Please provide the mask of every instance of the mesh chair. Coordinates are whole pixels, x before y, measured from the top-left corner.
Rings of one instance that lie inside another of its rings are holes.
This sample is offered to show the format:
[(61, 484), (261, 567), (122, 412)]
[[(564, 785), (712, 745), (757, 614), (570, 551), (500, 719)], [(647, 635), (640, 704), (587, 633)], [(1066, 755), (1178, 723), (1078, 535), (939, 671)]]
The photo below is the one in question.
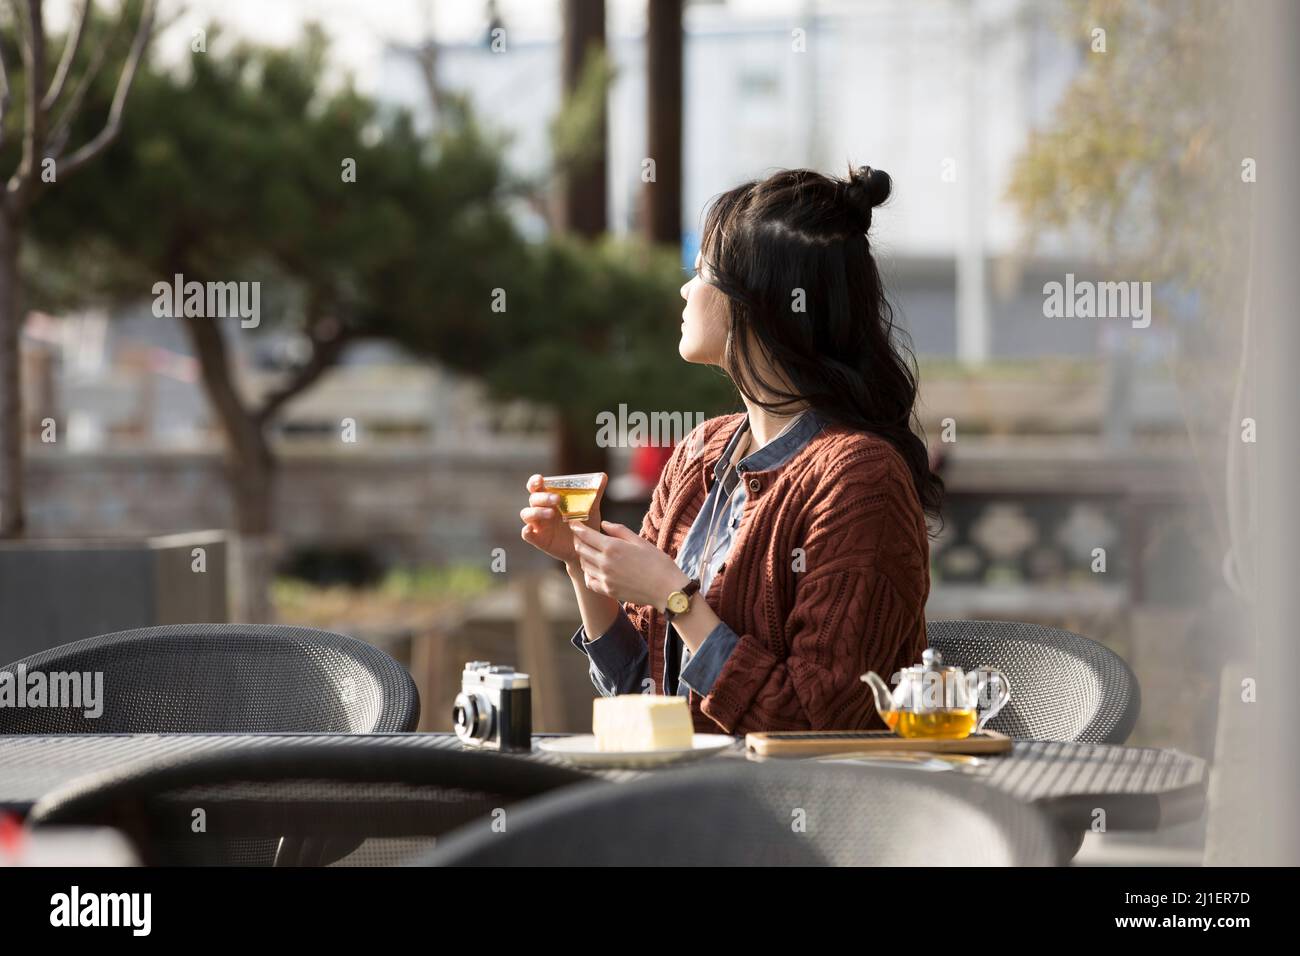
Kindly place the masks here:
[(28, 734), (287, 732), (367, 733), (412, 731), (419, 719), (419, 695), (408, 672), (390, 656), (361, 640), (306, 627), (265, 625), (188, 624), (123, 631), (59, 646), (23, 659), (2, 669), (16, 674), (21, 666), (28, 673), (102, 675), (102, 715), (87, 717), (85, 706), (54, 706), (0, 709), (0, 733)]
[(1125, 661), (1100, 643), (1065, 630), (1028, 623), (972, 620), (929, 621), (927, 628), (929, 645), (942, 653), (944, 662), (967, 670), (981, 665), (997, 668), (1008, 676), (1012, 693), (1008, 704), (986, 725), (990, 729), (1017, 738), (1121, 744), (1129, 737), (1140, 711), (1140, 691), (1136, 677)]
[(627, 783), (591, 783), (534, 800), (510, 813), (506, 829), (497, 833), (479, 820), (445, 837), (419, 865), (586, 865), (701, 866), (856, 865), (1050, 865), (1062, 859), (1062, 837), (1037, 809), (956, 772), (941, 774), (825, 763), (723, 761), (703, 767), (665, 771)]
[(535, 760), (482, 752), (405, 747), (400, 738), (382, 743), (359, 738), (242, 746), (86, 775), (41, 798), (27, 818), (27, 826), (85, 825), (114, 827), (130, 838), (145, 865), (217, 865), (294, 866), (395, 864), (429, 849), (440, 835), (476, 819), (491, 820), (517, 801), (592, 779), (580, 771)]

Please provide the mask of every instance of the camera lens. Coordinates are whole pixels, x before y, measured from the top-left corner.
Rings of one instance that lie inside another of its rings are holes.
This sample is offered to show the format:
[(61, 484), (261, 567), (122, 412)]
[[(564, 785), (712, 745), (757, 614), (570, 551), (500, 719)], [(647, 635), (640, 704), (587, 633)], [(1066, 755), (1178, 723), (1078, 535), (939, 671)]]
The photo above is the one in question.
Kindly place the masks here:
[(456, 697), (453, 708), (453, 724), (456, 735), (465, 742), (480, 742), (489, 738), (491, 729), (491, 707), (481, 695), (461, 693)]

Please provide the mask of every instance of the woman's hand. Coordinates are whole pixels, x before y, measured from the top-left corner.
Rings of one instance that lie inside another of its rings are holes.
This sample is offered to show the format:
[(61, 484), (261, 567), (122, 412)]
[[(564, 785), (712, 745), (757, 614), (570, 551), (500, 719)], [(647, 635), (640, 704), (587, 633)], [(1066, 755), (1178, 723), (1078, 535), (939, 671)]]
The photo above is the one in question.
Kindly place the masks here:
[[(529, 506), (521, 510), (520, 515), (524, 525), (521, 531), (522, 539), (548, 555), (563, 562), (572, 570), (576, 569), (578, 560), (570, 527), (561, 517), (559, 507), (559, 496), (543, 490), (543, 476), (535, 473), (527, 480), (526, 489), (529, 493)], [(608, 476), (602, 473), (598, 492), (588, 518), (588, 523), (593, 529), (600, 526), (600, 508)]]
[(591, 591), (611, 597), (618, 601), (651, 606), (662, 609), (671, 593), (687, 584), (690, 579), (669, 556), (625, 526), (607, 521), (601, 522), (605, 535), (575, 521), (571, 523), (573, 540), (586, 587)]

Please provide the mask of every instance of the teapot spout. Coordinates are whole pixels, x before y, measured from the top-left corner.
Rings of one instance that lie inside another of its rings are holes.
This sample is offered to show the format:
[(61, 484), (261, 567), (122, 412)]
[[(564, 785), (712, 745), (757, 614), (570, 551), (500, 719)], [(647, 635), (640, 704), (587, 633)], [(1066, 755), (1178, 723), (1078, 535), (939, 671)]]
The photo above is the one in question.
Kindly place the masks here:
[(883, 720), (887, 712), (892, 711), (892, 692), (884, 680), (876, 672), (872, 671), (861, 675), (860, 679), (869, 685), (873, 691), (877, 710)]

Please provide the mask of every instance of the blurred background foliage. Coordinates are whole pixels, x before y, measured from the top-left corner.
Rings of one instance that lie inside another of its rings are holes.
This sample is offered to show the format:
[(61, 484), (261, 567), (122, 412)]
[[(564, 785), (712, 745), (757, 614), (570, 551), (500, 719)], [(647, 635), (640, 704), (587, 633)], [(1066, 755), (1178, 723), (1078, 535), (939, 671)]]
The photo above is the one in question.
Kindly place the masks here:
[[(511, 175), (503, 163), (501, 139), (483, 130), (463, 100), (449, 99), (433, 132), (419, 133), (405, 111), (381, 108), (348, 84), (325, 94), (326, 37), (312, 27), (292, 49), (265, 47), (244, 41), (226, 44), (214, 24), (207, 41), (222, 54), (193, 57), (185, 73), (150, 65), (138, 79), (120, 139), (101, 160), (49, 195), (34, 226), (28, 264), (37, 306), (52, 309), (135, 302), (159, 280), (260, 279), (267, 323), (302, 324), (311, 310), (328, 312), (354, 337), (380, 337), (484, 379), (495, 397), (532, 399), (589, 424), (598, 410), (625, 402), (642, 407), (726, 409), (730, 387), (715, 371), (682, 366), (675, 354), (684, 275), (677, 255), (631, 239), (559, 237), (527, 242), (510, 221), (506, 204), (533, 185)], [(105, 79), (90, 93), (105, 105), (113, 92)], [(345, 159), (355, 160), (355, 182), (342, 175)], [(600, 85), (602, 64), (594, 61), (591, 84)]]
[[(1052, 231), (1084, 236), (1108, 273), (1152, 282), (1156, 325), (1165, 329), (1168, 345), (1149, 353), (1162, 356), (1179, 395), (1183, 419), (1218, 532), (1218, 553), (1231, 546), (1232, 483), (1225, 473), (1224, 450), (1240, 449), (1242, 394), (1252, 386), (1244, 372), (1250, 274), (1235, 264), (1249, 262), (1250, 236), (1256, 221), (1253, 189), (1259, 120), (1244, 86), (1249, 65), (1239, 56), (1249, 24), (1240, 6), (1213, 0), (1069, 0), (1056, 11), (1057, 28), (1080, 45), (1080, 66), (1046, 126), (1033, 131), (1013, 167), (1008, 196), (1024, 219), (1026, 246)], [(1121, 372), (1131, 356), (1117, 358)]]
[[(1087, 229), (1104, 261), (1124, 264), (1156, 283), (1175, 283), (1212, 296), (1228, 293), (1221, 266), (1244, 241), (1250, 220), (1239, 215), (1243, 195), (1242, 162), (1251, 154), (1253, 117), (1242, 111), (1237, 96), (1246, 66), (1231, 54), (1240, 42), (1241, 19), (1229, 4), (1206, 0), (1150, 0), (1141, 4), (1116, 0), (1068, 0), (1058, 11), (1058, 28), (1082, 46), (1081, 66), (1056, 108), (1051, 124), (1033, 133), (1017, 161), (1009, 195), (1024, 216), (1031, 236), (1044, 229)], [(1105, 24), (1105, 52), (1094, 49), (1098, 24)]]

